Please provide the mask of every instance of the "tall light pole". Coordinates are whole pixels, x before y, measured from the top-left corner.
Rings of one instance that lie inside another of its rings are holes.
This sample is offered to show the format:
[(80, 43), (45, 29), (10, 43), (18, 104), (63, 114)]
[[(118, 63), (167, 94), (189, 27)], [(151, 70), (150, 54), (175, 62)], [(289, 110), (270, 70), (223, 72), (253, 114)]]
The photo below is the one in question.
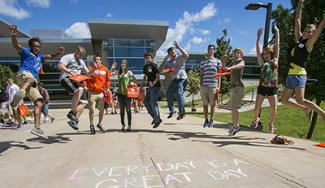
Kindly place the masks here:
[(266, 16), (264, 32), (264, 38), (263, 47), (267, 47), (268, 43), (268, 39), (269, 35), (270, 25), (272, 9), (272, 3), (265, 4), (259, 3), (250, 3), (244, 8), (247, 10), (256, 10), (260, 8), (265, 8), (267, 9)]

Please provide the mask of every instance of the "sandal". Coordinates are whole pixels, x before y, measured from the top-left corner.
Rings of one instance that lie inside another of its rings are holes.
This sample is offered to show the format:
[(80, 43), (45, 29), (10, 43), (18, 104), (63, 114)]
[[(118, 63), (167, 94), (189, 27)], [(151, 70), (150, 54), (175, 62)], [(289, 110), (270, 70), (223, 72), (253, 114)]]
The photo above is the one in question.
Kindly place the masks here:
[(289, 140), (286, 138), (282, 136), (278, 135), (276, 135), (271, 141), (272, 144), (286, 144), (290, 145), (294, 144), (294, 142), (290, 140)]

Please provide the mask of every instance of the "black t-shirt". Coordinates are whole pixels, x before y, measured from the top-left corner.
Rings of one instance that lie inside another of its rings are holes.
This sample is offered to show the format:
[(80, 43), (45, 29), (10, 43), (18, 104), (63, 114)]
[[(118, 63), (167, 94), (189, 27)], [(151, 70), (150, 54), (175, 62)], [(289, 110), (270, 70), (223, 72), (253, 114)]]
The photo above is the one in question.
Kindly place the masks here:
[[(156, 64), (152, 63), (150, 64), (146, 64), (144, 65), (143, 74), (145, 74), (147, 77), (148, 81), (154, 82), (156, 78), (156, 74), (159, 73), (159, 70)], [(155, 87), (159, 87), (161, 86), (160, 81), (159, 81), (153, 86)]]

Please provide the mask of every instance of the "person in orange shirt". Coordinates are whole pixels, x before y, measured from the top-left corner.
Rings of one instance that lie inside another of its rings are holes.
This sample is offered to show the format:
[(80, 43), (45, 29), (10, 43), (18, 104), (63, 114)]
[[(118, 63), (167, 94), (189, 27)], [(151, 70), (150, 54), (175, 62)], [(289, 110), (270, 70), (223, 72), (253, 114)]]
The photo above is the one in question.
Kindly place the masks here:
[[(95, 71), (91, 78), (86, 81), (86, 90), (88, 90), (88, 102), (90, 126), (90, 130), (91, 134), (95, 134), (96, 132), (93, 121), (94, 121), (94, 111), (96, 107), (99, 109), (99, 121), (97, 125), (97, 128), (104, 133), (105, 133), (105, 131), (103, 127), (102, 122), (104, 114), (104, 93), (109, 92), (110, 88), (110, 74), (108, 70), (102, 63), (101, 56), (97, 55), (94, 58), (94, 62), (97, 66)], [(87, 67), (90, 71), (93, 67)]]

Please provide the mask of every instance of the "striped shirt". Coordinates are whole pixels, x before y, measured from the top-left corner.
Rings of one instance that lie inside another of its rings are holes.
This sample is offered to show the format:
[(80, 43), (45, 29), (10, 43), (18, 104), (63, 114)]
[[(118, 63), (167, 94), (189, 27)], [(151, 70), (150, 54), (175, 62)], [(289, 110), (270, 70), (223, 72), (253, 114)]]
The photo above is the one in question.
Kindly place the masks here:
[(221, 67), (221, 62), (219, 59), (213, 58), (214, 59), (209, 59), (200, 63), (200, 67), (202, 71), (203, 69), (203, 76), (202, 85), (204, 86), (213, 87), (217, 87), (218, 85), (218, 79), (213, 77), (213, 76)]

